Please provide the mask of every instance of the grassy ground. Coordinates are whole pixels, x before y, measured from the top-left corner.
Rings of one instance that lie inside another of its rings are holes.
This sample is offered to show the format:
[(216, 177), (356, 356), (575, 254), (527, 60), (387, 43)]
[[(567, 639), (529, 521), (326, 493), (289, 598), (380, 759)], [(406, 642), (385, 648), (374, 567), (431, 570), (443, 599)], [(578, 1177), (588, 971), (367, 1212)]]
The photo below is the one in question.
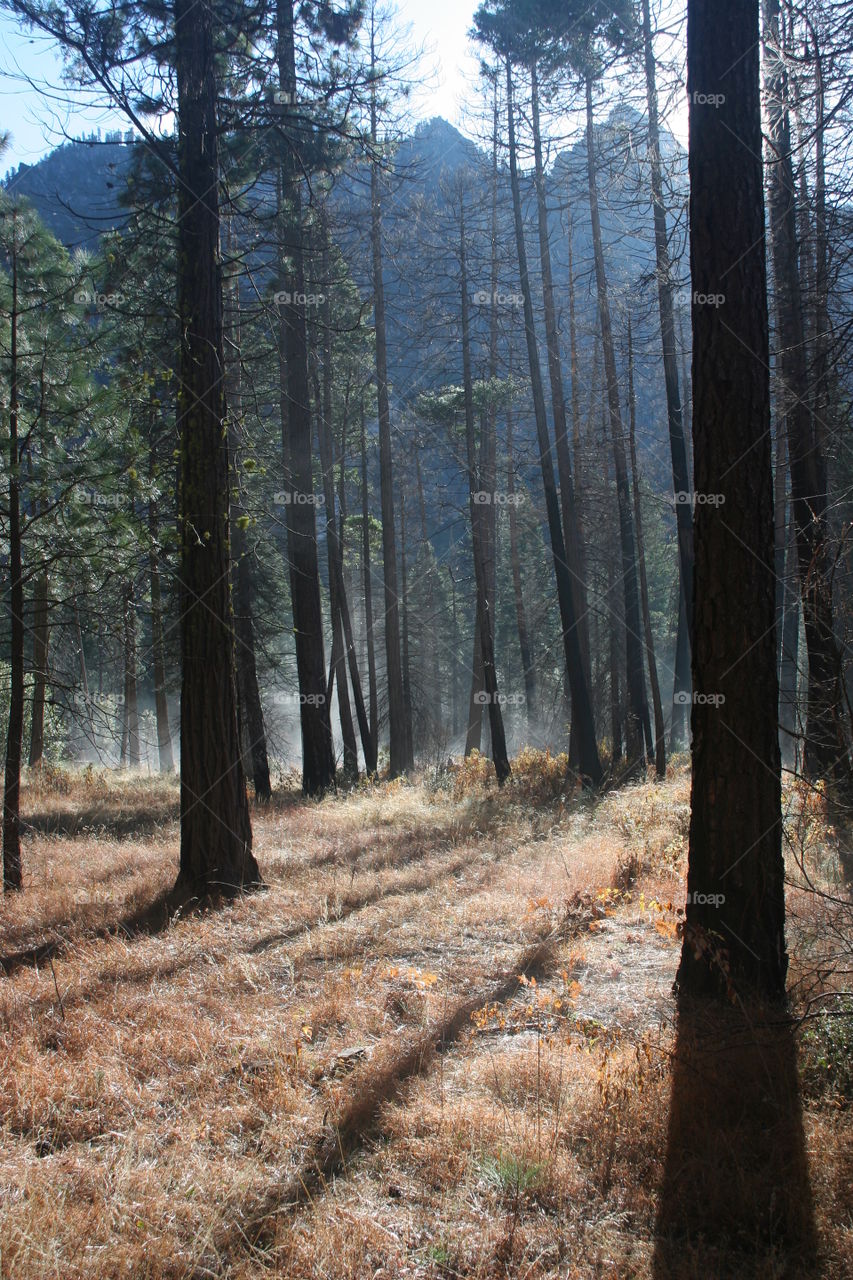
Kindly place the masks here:
[[(4, 1277), (325, 1277), (382, 1280), (404, 1277), (764, 1277), (853, 1274), (853, 1139), (847, 1106), (849, 1046), (837, 1022), (808, 1021), (789, 1054), (771, 1025), (752, 1068), (732, 1026), (677, 1020), (672, 995), (684, 885), (689, 780), (685, 770), (591, 801), (559, 794), (559, 771), (549, 761), (526, 755), (500, 798), (477, 762), (423, 785), (389, 784), (312, 804), (288, 795), (254, 814), (255, 848), (268, 888), (223, 909), (171, 918), (150, 909), (176, 877), (177, 787), (163, 781), (58, 773), (28, 782), (24, 893), (0, 904), (0, 1273)], [(805, 892), (792, 860), (793, 979), (802, 1008), (829, 979), (815, 959), (839, 933), (836, 910)], [(833, 875), (825, 819), (818, 803), (791, 795), (789, 829), (813, 874)]]

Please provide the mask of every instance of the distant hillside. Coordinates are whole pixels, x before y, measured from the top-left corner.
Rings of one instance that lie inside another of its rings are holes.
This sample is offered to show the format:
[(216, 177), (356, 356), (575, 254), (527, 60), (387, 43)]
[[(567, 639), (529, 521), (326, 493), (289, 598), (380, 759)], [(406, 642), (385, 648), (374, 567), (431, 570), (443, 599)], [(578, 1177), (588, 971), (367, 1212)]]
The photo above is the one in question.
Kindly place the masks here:
[(125, 188), (132, 143), (92, 140), (65, 143), (35, 165), (22, 165), (5, 183), (6, 190), (29, 199), (42, 220), (58, 239), (70, 249), (80, 248), (95, 249), (100, 235), (121, 224), (126, 216), (118, 201)]
[[(411, 409), (420, 391), (461, 380), (457, 303), (452, 301), (455, 253), (449, 203), (454, 175), (464, 169), (474, 172), (473, 191), (488, 196), (490, 157), (445, 120), (437, 117), (423, 123), (397, 148), (395, 171), (383, 194), (389, 371), (397, 407)], [(627, 308), (634, 322), (639, 446), (649, 481), (662, 494), (671, 486), (659, 346), (652, 215), (645, 184), (645, 119), (632, 108), (619, 106), (597, 126), (596, 139), (603, 234), (618, 356), (622, 362)], [(92, 139), (63, 145), (34, 166), (23, 166), (8, 180), (6, 188), (28, 198), (57, 237), (70, 248), (96, 249), (99, 236), (125, 219), (121, 198), (126, 186), (133, 144)], [(592, 414), (597, 319), (587, 188), (585, 139), (582, 135), (552, 160), (547, 180), (551, 249), (564, 368), (568, 366), (568, 250), (571, 237), (576, 294), (582, 411), (596, 430), (599, 417)], [(332, 199), (336, 233), (355, 280), (367, 299), (371, 291), (369, 242), (369, 173), (363, 161), (338, 177)], [(518, 290), (508, 175), (503, 169), (499, 181), (499, 249), (501, 290)], [(499, 315), (501, 360), (512, 350), (517, 373), (523, 369), (520, 309), (508, 307)], [(524, 176), (524, 198), (531, 280), (535, 294), (541, 291), (536, 216), (530, 177)], [(670, 135), (664, 134), (663, 147), (670, 188), (684, 199), (687, 187), (686, 154)], [(474, 307), (471, 334), (481, 356), (487, 347), (488, 310)], [(426, 229), (435, 212), (446, 220), (448, 241), (430, 249)], [(536, 456), (529, 413), (519, 404), (519, 454), (528, 435), (532, 464)], [(473, 293), (488, 283), (488, 268), (481, 254), (470, 283)], [(272, 187), (262, 182), (253, 193), (263, 207), (274, 198)], [(683, 251), (684, 218), (670, 246), (676, 262)], [(264, 250), (255, 261), (262, 283)], [(436, 456), (437, 468), (447, 464)]]

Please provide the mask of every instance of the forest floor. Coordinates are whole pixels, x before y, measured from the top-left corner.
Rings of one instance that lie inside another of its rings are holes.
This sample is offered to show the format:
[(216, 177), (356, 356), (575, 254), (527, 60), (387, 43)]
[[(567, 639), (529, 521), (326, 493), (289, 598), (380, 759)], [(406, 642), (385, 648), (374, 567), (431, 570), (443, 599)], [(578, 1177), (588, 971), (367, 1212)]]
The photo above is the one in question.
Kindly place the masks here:
[[(745, 1010), (689, 1022), (673, 1001), (689, 810), (689, 774), (678, 764), (664, 783), (648, 781), (592, 799), (560, 795), (554, 764), (527, 754), (499, 796), (482, 761), (424, 782), (363, 787), (316, 804), (286, 793), (253, 814), (256, 852), (267, 888), (222, 908), (173, 916), (156, 906), (175, 879), (178, 848), (176, 783), (102, 773), (49, 771), (25, 785), (25, 892), (0, 904), (0, 1271), (4, 1277), (279, 1277), (390, 1280), (402, 1277), (545, 1277), (853, 1277), (853, 1036), (850, 1018), (809, 1018), (795, 1026)], [(786, 790), (791, 976), (796, 1010), (850, 978), (849, 903), (806, 890), (803, 872), (826, 889), (837, 884), (832, 832), (819, 794)]]

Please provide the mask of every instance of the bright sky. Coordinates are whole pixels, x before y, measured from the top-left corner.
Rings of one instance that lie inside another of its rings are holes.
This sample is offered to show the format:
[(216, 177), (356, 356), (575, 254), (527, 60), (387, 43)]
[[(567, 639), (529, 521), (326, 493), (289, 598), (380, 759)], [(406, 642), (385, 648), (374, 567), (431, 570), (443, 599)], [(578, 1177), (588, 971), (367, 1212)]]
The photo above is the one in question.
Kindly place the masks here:
[[(78, 100), (70, 104), (68, 91), (62, 86), (62, 65), (57, 52), (43, 37), (24, 34), (7, 14), (0, 14), (0, 96), (3, 108), (0, 127), (11, 132), (11, 144), (0, 161), (0, 173), (21, 162), (32, 163), (65, 139), (100, 129), (127, 128), (124, 118)], [(464, 102), (477, 82), (477, 57), (467, 38), (477, 0), (396, 0), (400, 24), (409, 26), (413, 43), (426, 49), (428, 63), (437, 67), (437, 76), (415, 95), (412, 105), (415, 114), (424, 118), (440, 115), (459, 128), (465, 128)], [(670, 126), (683, 142), (686, 138), (686, 101), (678, 102), (669, 117)], [(665, 13), (680, 13), (685, 0), (660, 0)]]

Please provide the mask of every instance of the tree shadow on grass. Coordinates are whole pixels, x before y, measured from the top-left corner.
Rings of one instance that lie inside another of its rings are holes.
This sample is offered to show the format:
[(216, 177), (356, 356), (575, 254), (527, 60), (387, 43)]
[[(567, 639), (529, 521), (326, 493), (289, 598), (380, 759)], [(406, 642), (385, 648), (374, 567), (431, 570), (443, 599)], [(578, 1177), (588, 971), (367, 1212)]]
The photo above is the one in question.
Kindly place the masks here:
[(180, 821), (179, 803), (177, 799), (168, 803), (153, 805), (148, 801), (143, 805), (119, 809), (105, 805), (41, 811), (22, 814), (21, 823), (24, 832), (31, 835), (76, 837), (98, 835), (116, 840), (151, 835), (166, 825)]
[(229, 902), (233, 902), (233, 897), (211, 898), (201, 899), (189, 892), (174, 887), (159, 893), (154, 900), (117, 920), (93, 929), (58, 935), (54, 938), (21, 950), (0, 955), (0, 970), (8, 977), (24, 967), (35, 967), (65, 953), (77, 943), (120, 936), (129, 939), (156, 935), (164, 931), (179, 918), (185, 918), (189, 915), (201, 915)]
[(680, 997), (667, 1147), (657, 1219), (653, 1275), (656, 1280), (740, 1280), (801, 1279), (817, 1273), (816, 1238), (806, 1156), (793, 1026), (780, 1008), (723, 1007)]

